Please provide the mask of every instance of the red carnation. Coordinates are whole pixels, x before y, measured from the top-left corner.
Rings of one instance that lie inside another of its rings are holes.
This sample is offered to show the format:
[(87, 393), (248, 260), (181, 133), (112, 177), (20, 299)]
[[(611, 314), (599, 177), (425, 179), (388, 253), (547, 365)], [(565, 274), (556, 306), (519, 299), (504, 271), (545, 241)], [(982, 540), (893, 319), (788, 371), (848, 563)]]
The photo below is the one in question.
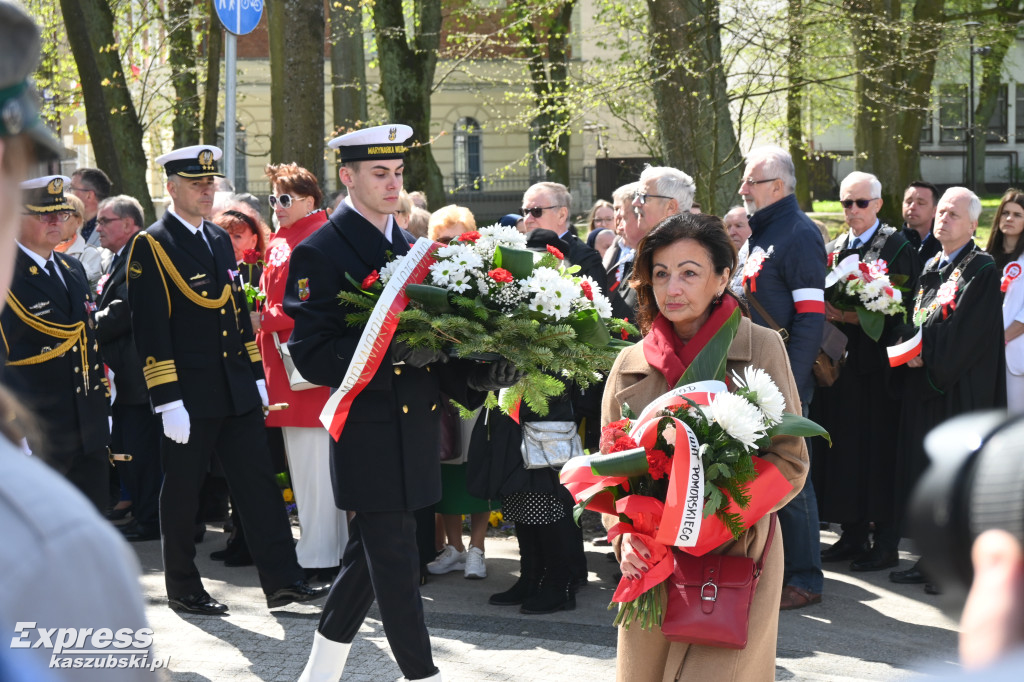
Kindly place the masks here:
[(664, 451), (653, 449), (646, 452), (649, 472), (653, 480), (658, 480), (668, 475), (671, 467), (671, 461)]
[[(629, 420), (622, 420), (609, 424), (602, 429), (599, 449), (602, 454), (607, 454), (625, 449), (630, 449), (630, 447), (617, 447), (623, 439), (630, 442), (633, 442), (626, 432), (622, 427), (628, 424)], [(635, 442), (631, 447), (636, 447)]]
[(827, 261), (828, 266), (830, 267), (834, 267), (835, 252), (831, 252), (828, 256)]
[(246, 249), (243, 253), (243, 262), (250, 265), (257, 265), (260, 260), (260, 253), (256, 248)]
[(564, 260), (564, 256), (560, 250), (550, 245), (547, 245), (547, 251), (553, 255), (560, 260)]
[(628, 435), (623, 435), (616, 439), (612, 448), (612, 453), (629, 450), (639, 447), (637, 443)]
[[(622, 340), (628, 340), (629, 336), (627, 329), (623, 326), (620, 331), (620, 335)], [(628, 317), (622, 318), (624, 323), (628, 323), (629, 321)]]
[(481, 234), (477, 231), (470, 231), (462, 234), (458, 236), (457, 241), (466, 241), (475, 243), (479, 239), (481, 238)]
[(495, 281), (501, 283), (510, 283), (514, 281), (514, 277), (510, 271), (502, 268), (496, 268), (488, 272), (488, 276)]
[(588, 281), (581, 281), (581, 288), (585, 296), (588, 300), (593, 301), (594, 299), (592, 288)]
[(364, 290), (368, 289), (372, 285), (379, 280), (380, 276), (378, 270), (374, 270), (364, 278), (361, 284), (361, 288)]

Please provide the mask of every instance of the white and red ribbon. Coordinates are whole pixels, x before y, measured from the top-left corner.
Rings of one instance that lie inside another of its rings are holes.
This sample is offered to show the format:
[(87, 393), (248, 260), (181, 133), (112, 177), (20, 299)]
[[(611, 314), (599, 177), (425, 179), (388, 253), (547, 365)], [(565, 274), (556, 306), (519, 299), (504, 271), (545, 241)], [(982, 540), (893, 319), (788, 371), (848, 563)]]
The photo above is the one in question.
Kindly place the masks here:
[(398, 314), (405, 309), (409, 301), (405, 293), (405, 285), (412, 283), (420, 284), (428, 274), (429, 266), (435, 262), (432, 253), (442, 245), (427, 238), (420, 238), (397, 266), (379, 298), (362, 333), (342, 383), (330, 397), (321, 412), (320, 420), (336, 442), (340, 438), (353, 401), (374, 376), (386, 356), (398, 322)]
[(913, 338), (893, 346), (887, 347), (887, 351), (890, 367), (896, 367), (902, 365), (920, 354), (922, 349), (922, 330), (918, 328)]
[(815, 288), (793, 289), (792, 294), (794, 303), (794, 307), (797, 314), (814, 313), (825, 315), (824, 296), (824, 290)]
[(847, 278), (851, 274), (855, 273), (859, 270), (860, 258), (858, 254), (853, 254), (846, 257), (827, 274), (825, 281), (825, 287), (826, 289)]
[(1021, 264), (1015, 261), (1007, 264), (1004, 269), (1000, 285), (1000, 290), (1004, 293), (1006, 292), (1010, 284), (1020, 277), (1022, 273), (1022, 268)]

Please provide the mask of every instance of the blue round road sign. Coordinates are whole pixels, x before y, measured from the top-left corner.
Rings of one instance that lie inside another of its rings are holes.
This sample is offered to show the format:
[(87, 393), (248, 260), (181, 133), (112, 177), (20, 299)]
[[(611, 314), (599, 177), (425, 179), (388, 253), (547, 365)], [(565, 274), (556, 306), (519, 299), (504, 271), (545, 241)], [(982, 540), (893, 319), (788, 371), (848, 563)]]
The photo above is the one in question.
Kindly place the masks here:
[(252, 32), (260, 21), (265, 0), (214, 0), (214, 6), (218, 16), (226, 30), (237, 35), (243, 35)]

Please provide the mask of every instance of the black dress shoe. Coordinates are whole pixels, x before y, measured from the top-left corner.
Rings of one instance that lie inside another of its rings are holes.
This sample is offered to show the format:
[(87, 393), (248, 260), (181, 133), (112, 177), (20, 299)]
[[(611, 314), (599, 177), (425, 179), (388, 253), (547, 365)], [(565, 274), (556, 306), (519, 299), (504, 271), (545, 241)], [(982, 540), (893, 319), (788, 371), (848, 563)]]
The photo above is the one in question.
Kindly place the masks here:
[(912, 568), (901, 571), (892, 571), (889, 575), (889, 580), (894, 583), (901, 584), (922, 584), (927, 582), (926, 577), (915, 564)]
[(158, 527), (154, 526), (145, 526), (137, 522), (133, 522), (119, 528), (124, 538), (130, 542), (139, 542), (156, 540), (160, 540), (160, 532)]
[(856, 572), (861, 572), (876, 571), (894, 567), (899, 565), (899, 557), (897, 551), (891, 551), (881, 550), (876, 547), (851, 563), (850, 570)]
[(834, 544), (821, 552), (821, 562), (828, 562), (847, 561), (861, 558), (864, 554), (870, 550), (869, 544), (865, 541), (847, 541), (844, 535)]
[(174, 610), (203, 615), (223, 615), (228, 611), (228, 607), (224, 604), (220, 603), (215, 600), (206, 591), (204, 591), (181, 597), (168, 597), (168, 605)]
[(267, 604), (268, 608), (274, 608), (286, 605), (290, 603), (311, 601), (326, 596), (328, 592), (328, 588), (324, 587), (312, 587), (304, 579), (287, 586), (279, 589), (267, 595)]
[(132, 513), (132, 506), (131, 505), (118, 509), (117, 507), (113, 508), (106, 513), (106, 518), (111, 521), (118, 521), (124, 519)]
[(244, 542), (237, 544), (229, 550), (228, 554), (224, 559), (224, 565), (227, 567), (239, 567), (250, 566), (254, 564), (253, 560), (247, 546)]

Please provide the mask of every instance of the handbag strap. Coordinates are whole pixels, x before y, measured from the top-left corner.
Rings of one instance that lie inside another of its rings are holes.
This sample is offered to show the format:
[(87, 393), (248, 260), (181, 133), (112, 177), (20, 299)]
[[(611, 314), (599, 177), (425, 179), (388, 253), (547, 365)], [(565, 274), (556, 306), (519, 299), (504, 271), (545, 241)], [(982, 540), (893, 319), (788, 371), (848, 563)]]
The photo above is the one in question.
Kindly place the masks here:
[(273, 332), (271, 333), (274, 343), (275, 347), (281, 357), (283, 358), (284, 354), (282, 350), (282, 346), (277, 332)]
[(749, 281), (744, 286), (744, 290), (745, 296), (750, 302), (758, 313), (768, 324), (773, 330), (780, 334), (784, 343), (788, 343), (789, 333), (785, 328), (778, 325), (772, 316), (766, 311), (753, 294), (750, 288)]
[(769, 531), (763, 551), (760, 559), (757, 563), (755, 569), (755, 577), (760, 575), (764, 564), (772, 545), (777, 521), (777, 513), (773, 511), (770, 515), (770, 524)]

